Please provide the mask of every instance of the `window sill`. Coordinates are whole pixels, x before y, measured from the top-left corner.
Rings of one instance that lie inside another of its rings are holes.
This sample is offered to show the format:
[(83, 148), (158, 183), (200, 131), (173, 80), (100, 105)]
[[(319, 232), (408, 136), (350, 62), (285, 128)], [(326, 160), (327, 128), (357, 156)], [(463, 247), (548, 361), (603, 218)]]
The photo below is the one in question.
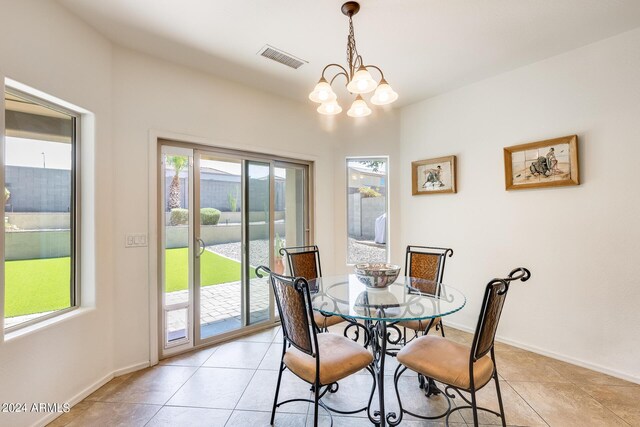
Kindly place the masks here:
[(4, 342), (6, 343), (24, 336), (30, 335), (34, 333), (49, 329), (54, 327), (58, 324), (74, 318), (82, 316), (95, 309), (92, 307), (75, 307), (65, 312), (46, 319), (41, 320), (36, 323), (13, 330), (8, 332), (4, 331)]

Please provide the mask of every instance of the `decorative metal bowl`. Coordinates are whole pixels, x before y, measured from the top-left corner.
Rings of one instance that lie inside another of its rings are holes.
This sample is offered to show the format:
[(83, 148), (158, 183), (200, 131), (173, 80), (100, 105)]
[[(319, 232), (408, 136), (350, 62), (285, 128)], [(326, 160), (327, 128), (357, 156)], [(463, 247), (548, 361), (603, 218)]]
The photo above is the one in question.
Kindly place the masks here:
[(360, 282), (370, 288), (385, 288), (392, 284), (397, 278), (400, 272), (400, 267), (396, 265), (387, 263), (363, 263), (355, 265), (355, 273)]

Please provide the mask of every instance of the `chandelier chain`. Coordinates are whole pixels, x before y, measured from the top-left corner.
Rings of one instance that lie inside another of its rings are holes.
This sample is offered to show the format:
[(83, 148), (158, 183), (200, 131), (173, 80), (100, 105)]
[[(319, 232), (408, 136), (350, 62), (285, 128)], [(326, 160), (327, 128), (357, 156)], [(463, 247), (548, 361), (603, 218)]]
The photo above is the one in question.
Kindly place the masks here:
[(352, 20), (352, 16), (349, 16), (349, 30), (347, 46), (347, 62), (349, 65), (351, 78), (355, 72), (356, 62), (359, 56), (357, 50), (354, 29)]

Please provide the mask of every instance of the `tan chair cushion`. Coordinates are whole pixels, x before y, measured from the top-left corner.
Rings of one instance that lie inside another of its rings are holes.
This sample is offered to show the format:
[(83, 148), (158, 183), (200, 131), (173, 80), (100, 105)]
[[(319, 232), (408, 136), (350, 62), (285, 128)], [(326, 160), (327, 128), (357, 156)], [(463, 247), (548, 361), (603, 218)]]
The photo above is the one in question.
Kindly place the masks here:
[(326, 316), (321, 313), (314, 310), (313, 315), (314, 315), (314, 319), (317, 325), (321, 329), (326, 328), (344, 321), (343, 317), (337, 316)]
[[(424, 331), (427, 326), (428, 326), (431, 319), (426, 319), (424, 320), (418, 320), (402, 321), (397, 323), (397, 326), (405, 327), (417, 331)], [(433, 328), (440, 323), (441, 319), (440, 317), (436, 317), (431, 327)]]
[[(467, 346), (440, 337), (427, 335), (416, 339), (405, 346), (397, 355), (397, 361), (412, 370), (431, 378), (437, 381), (464, 389), (470, 389), (469, 364), (471, 349)], [(494, 369), (494, 365), (489, 355), (485, 355), (474, 363), (474, 384), (476, 389), (482, 387), (491, 379)]]
[[(319, 377), (321, 385), (327, 385), (342, 379), (361, 370), (370, 364), (373, 360), (372, 354), (359, 344), (343, 336), (331, 333), (317, 334), (318, 344), (318, 351), (320, 358), (320, 373)], [(285, 364), (292, 372), (310, 383), (315, 382), (316, 370), (316, 359), (310, 356), (291, 346), (286, 352), (283, 360)]]

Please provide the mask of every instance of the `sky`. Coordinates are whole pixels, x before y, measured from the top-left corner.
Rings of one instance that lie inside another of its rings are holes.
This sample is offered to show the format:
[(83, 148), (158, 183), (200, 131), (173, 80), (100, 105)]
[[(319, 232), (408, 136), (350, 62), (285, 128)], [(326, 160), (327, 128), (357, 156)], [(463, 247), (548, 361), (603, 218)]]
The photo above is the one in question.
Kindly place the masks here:
[(20, 166), (37, 167), (41, 168), (45, 166), (49, 169), (61, 169), (70, 170), (72, 157), (71, 154), (71, 144), (11, 137), (6, 137), (5, 142), (5, 164), (12, 166)]

